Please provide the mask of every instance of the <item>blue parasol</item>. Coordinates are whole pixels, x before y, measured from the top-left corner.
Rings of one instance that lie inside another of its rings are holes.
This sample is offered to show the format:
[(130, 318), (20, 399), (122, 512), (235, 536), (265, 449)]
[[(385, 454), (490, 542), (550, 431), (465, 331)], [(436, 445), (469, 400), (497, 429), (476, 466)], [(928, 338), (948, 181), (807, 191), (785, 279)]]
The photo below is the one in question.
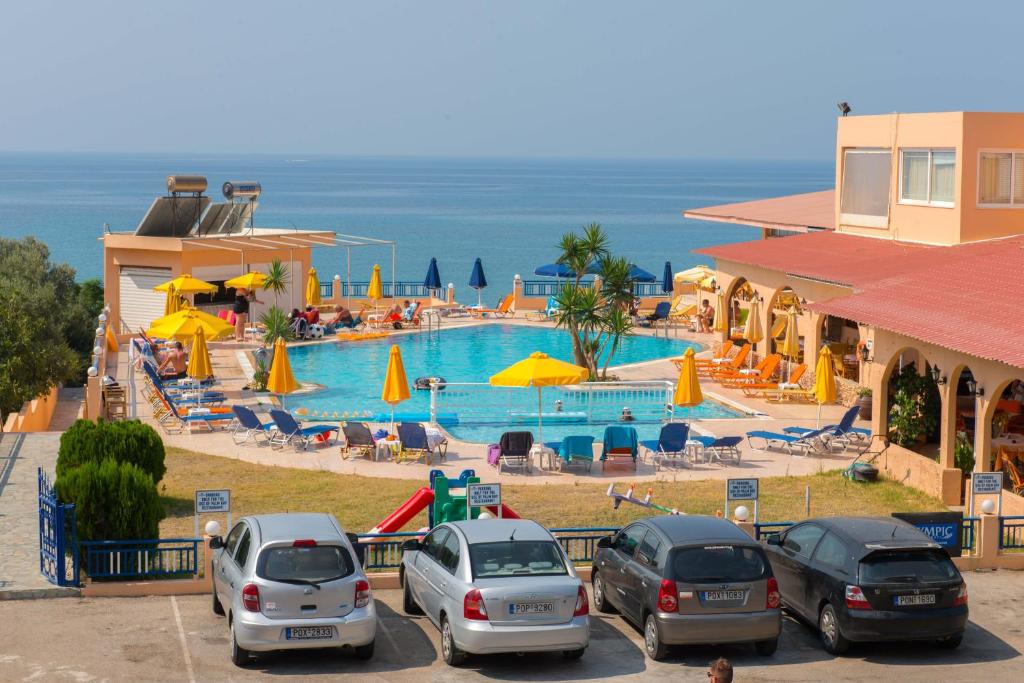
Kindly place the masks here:
[(576, 273), (566, 265), (557, 263), (540, 266), (533, 273), (538, 276), (562, 278), (574, 278)]
[(477, 290), (478, 294), (478, 307), (482, 307), (481, 290), (487, 287), (487, 281), (483, 270), (482, 263), (480, 258), (476, 258), (471, 276), (469, 282), (469, 286)]
[[(658, 282), (656, 276), (649, 272), (633, 264), (630, 264), (630, 278), (633, 282), (650, 283)], [(587, 269), (586, 273), (599, 275), (601, 271), (601, 266), (599, 262), (593, 262)]]
[(441, 281), (439, 275), (436, 258), (432, 257), (429, 265), (427, 274), (424, 283), (424, 287), (432, 291), (442, 289)]
[(674, 281), (672, 269), (670, 261), (666, 261), (665, 263), (662, 282), (662, 288), (663, 292), (668, 293), (674, 291)]

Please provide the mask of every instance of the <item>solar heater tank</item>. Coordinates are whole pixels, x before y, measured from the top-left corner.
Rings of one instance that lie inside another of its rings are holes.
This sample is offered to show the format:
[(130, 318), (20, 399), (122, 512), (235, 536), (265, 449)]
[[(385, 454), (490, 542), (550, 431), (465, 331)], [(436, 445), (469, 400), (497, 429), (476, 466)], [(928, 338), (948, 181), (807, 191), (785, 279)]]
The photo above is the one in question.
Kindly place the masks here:
[(206, 190), (208, 185), (206, 177), (198, 175), (169, 175), (167, 178), (167, 189), (169, 194), (190, 193), (200, 194)]
[(228, 181), (223, 184), (222, 188), (222, 192), (225, 198), (232, 201), (245, 199), (250, 200), (254, 200), (260, 196), (261, 192), (261, 186), (259, 182), (251, 181)]

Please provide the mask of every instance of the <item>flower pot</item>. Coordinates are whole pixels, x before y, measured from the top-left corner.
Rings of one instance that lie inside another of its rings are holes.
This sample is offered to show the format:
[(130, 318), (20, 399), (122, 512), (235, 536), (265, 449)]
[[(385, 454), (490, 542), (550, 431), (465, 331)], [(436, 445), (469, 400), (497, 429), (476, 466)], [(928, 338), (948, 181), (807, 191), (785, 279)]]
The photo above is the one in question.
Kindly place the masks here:
[(871, 420), (872, 414), (872, 396), (862, 396), (857, 399), (857, 403), (859, 410), (859, 417), (864, 420)]

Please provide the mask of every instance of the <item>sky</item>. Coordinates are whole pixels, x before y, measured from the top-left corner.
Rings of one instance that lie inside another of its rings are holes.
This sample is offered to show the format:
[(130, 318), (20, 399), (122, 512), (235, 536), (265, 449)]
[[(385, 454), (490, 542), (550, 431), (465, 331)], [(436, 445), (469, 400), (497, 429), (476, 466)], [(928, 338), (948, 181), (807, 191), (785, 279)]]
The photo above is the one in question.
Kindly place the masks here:
[(52, 2), (5, 3), (0, 28), (0, 151), (314, 154), (479, 157), (823, 159), (832, 157), (837, 100), (849, 101), (855, 113), (1021, 109), (1016, 77), (1024, 4), (1009, 2), (896, 2), (630, 1), (561, 1), (264, 2)]

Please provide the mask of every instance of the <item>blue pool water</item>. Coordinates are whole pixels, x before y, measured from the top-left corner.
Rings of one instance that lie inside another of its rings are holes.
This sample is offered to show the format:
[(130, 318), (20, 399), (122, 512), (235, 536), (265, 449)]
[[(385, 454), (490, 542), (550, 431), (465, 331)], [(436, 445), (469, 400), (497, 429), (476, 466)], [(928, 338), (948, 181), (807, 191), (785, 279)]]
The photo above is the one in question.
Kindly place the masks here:
[[(512, 389), (477, 386), (459, 386), (455, 383), (484, 383), (493, 374), (538, 350), (568, 362), (572, 359), (570, 335), (563, 330), (493, 323), (426, 334), (396, 335), (386, 339), (361, 342), (308, 345), (288, 350), (294, 373), (299, 381), (320, 383), (327, 388), (316, 393), (287, 397), (286, 404), (289, 409), (303, 408), (315, 414), (339, 415), (390, 413), (390, 407), (379, 399), (391, 344), (399, 345), (409, 382), (420, 376), (442, 376), (452, 385), (439, 393), (438, 418), (452, 435), (461, 440), (484, 443), (495, 442), (504, 430), (516, 428), (536, 431), (537, 393), (535, 389)], [(656, 438), (664, 414), (665, 388), (654, 387), (620, 390), (582, 391), (578, 388), (549, 387), (543, 391), (544, 441), (554, 441), (568, 434), (592, 434), (599, 438), (605, 425), (618, 420), (623, 406), (630, 407), (641, 438)], [(697, 345), (686, 341), (635, 335), (624, 339), (612, 362), (621, 365), (678, 355)], [(430, 391), (413, 391), (410, 399), (396, 407), (400, 419), (424, 420), (430, 409)], [(703, 405), (677, 415), (705, 418), (735, 418), (739, 413), (708, 400)], [(561, 414), (556, 414), (558, 400), (563, 401)]]

